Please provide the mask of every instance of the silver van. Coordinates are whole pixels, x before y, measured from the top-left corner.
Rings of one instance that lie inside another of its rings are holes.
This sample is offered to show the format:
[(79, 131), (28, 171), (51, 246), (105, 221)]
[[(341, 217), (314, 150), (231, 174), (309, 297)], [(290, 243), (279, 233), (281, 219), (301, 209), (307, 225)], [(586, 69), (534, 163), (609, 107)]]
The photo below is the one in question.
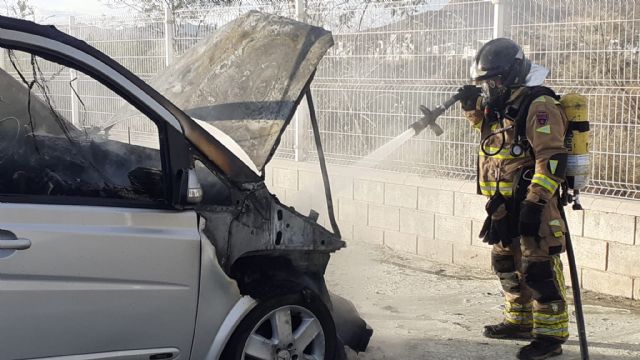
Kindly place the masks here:
[[(192, 359), (258, 359), (291, 360), (344, 358), (344, 345), (363, 352), (372, 332), (349, 302), (328, 292), (323, 275), (331, 253), (344, 247), (330, 206), (328, 211), (332, 232), (319, 225), (317, 211), (304, 216), (279, 201), (264, 185), (264, 170), (301, 101), (308, 101), (317, 140), (318, 134), (309, 87), (319, 61), (332, 43), (330, 32), (280, 17), (251, 12), (217, 31), (147, 83), (97, 49), (52, 27), (0, 16), (0, 45), (3, 49), (0, 73), (0, 359), (135, 360)], [(318, 155), (326, 178), (320, 142)], [(127, 39), (123, 37), (121, 51), (127, 50)]]

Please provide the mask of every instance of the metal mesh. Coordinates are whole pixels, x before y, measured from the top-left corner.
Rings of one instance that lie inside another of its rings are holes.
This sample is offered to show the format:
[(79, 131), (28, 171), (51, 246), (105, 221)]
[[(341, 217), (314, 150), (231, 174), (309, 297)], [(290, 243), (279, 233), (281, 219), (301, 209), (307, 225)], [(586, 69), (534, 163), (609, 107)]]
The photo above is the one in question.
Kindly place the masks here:
[(589, 98), (589, 116), (592, 132), (592, 180), (589, 192), (619, 197), (640, 198), (640, 151), (637, 146), (640, 85), (640, 2), (634, 1), (600, 0), (522, 0), (515, 1), (508, 17), (511, 21), (511, 36), (525, 48), (525, 52), (533, 61), (544, 65), (551, 69), (549, 84), (560, 93), (579, 92)]
[[(493, 7), (489, 1), (466, 0), (462, 1), (432, 1), (417, 5), (412, 2), (393, 2), (374, 5), (354, 1), (342, 6), (309, 7), (308, 20), (333, 31), (335, 44), (318, 71), (314, 85), (323, 143), (328, 159), (335, 162), (352, 162), (376, 149), (404, 131), (419, 118), (418, 105), (436, 106), (445, 100), (463, 83), (467, 81), (469, 69), (478, 44), (492, 37)], [(447, 131), (438, 139), (427, 131), (409, 141), (380, 166), (387, 169), (465, 178), (473, 177), (477, 139), (457, 108), (438, 120)]]
[[(637, 148), (640, 84), (640, 0), (515, 0), (498, 2), (507, 7), (503, 18), (494, 19), (495, 3), (489, 0), (307, 0), (305, 21), (333, 30), (335, 45), (318, 69), (313, 89), (327, 159), (334, 163), (351, 164), (401, 133), (419, 117), (418, 105), (437, 106), (467, 80), (469, 66), (477, 48), (494, 35), (494, 22), (504, 25), (504, 34), (521, 43), (530, 59), (552, 69), (549, 85), (561, 93), (577, 91), (588, 97), (592, 130), (592, 179), (589, 191), (610, 196), (640, 198), (640, 152)], [(161, 71), (174, 56), (178, 57), (197, 42), (236, 17), (250, 10), (259, 10), (290, 17), (296, 17), (296, 9), (289, 2), (247, 6), (213, 6), (176, 12), (169, 20), (162, 16), (143, 16), (80, 18), (58, 27), (102, 50), (145, 79)], [(398, 149), (380, 168), (397, 171), (460, 178), (473, 178), (478, 139), (455, 107), (438, 121), (445, 129), (445, 135), (436, 138), (427, 130)], [(93, 104), (94, 113), (86, 115), (97, 124), (117, 110), (118, 104), (88, 79), (80, 77), (74, 82), (80, 96)], [(52, 95), (64, 115), (73, 117), (74, 100), (67, 83), (75, 77), (73, 73), (65, 72), (52, 81)], [(294, 127), (289, 127), (276, 156), (286, 158), (294, 157)], [(301, 136), (305, 141), (302, 148), (315, 157), (312, 136)], [(56, 69), (49, 69), (47, 74), (53, 75)]]

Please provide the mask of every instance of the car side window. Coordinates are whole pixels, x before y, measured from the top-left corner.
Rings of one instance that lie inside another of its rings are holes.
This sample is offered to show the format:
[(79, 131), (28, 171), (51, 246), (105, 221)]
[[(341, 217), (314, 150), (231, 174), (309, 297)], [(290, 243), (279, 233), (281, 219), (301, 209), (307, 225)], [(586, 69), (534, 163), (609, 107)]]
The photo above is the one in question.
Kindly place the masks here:
[(88, 75), (24, 52), (7, 51), (0, 73), (0, 185), (0, 195), (26, 201), (65, 203), (65, 199), (85, 199), (89, 202), (99, 198), (98, 204), (108, 204), (107, 200), (129, 201), (156, 204), (164, 203), (165, 196), (158, 130), (156, 124), (132, 106), (124, 99)]

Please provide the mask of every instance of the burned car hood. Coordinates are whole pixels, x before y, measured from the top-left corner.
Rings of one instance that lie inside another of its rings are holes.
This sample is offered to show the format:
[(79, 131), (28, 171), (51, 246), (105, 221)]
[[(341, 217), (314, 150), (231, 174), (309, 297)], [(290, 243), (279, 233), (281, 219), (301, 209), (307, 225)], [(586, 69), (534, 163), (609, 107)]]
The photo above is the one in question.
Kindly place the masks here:
[(237, 143), (251, 160), (258, 171), (262, 171), (275, 152), (284, 131), (294, 114), (298, 104), (321, 59), (333, 44), (332, 34), (324, 29), (281, 17), (252, 11), (221, 28), (186, 52), (180, 58), (150, 81), (150, 85), (195, 119), (205, 122), (222, 131)]

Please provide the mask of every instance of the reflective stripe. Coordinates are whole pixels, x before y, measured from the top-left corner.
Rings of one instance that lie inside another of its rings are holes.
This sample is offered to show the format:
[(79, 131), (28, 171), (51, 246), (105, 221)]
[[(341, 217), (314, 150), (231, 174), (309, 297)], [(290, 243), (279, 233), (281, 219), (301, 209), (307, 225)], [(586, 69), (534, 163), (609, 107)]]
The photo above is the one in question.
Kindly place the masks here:
[(483, 120), (478, 121), (477, 123), (473, 124), (473, 128), (478, 129), (476, 130), (480, 130), (483, 122)]
[[(562, 338), (567, 338), (569, 335), (569, 330), (568, 326), (569, 320), (569, 316), (565, 305), (562, 311), (556, 314), (551, 314), (539, 312), (533, 312), (533, 323), (534, 325), (533, 334), (551, 336)], [(551, 259), (554, 275), (554, 281), (561, 294), (562, 299), (566, 300), (566, 288), (563, 271), (562, 270), (562, 263), (559, 255), (553, 255)]]
[(531, 312), (532, 308), (532, 304), (524, 304), (514, 303), (507, 301), (505, 301), (505, 308), (508, 311), (523, 312), (521, 311)]
[[(479, 182), (481, 193), (484, 195), (491, 196), (496, 193), (496, 188), (499, 182)], [(505, 196), (512, 196), (513, 188), (513, 182), (500, 182), (499, 192)]]
[(531, 182), (539, 185), (548, 190), (549, 192), (554, 193), (558, 188), (559, 184), (555, 181), (549, 177), (543, 174), (535, 173), (533, 177)]
[(482, 150), (482, 148), (480, 149), (479, 154), (481, 156), (489, 157), (497, 159), (509, 159), (520, 158), (524, 157), (524, 154), (518, 157), (515, 157), (510, 154), (510, 149), (508, 148), (503, 148), (503, 149), (499, 151), (500, 148), (496, 147), (490, 147), (486, 146), (485, 145), (484, 150), (491, 154), (498, 152), (497, 154), (488, 156)]
[(536, 323), (542, 323), (548, 326), (547, 327), (555, 325), (561, 325), (568, 322), (569, 317), (566, 311), (561, 314), (557, 315), (549, 315), (538, 313), (533, 313), (533, 318)]
[(564, 271), (563, 273), (562, 263), (559, 255), (554, 255), (552, 258), (553, 267), (554, 267), (556, 285), (557, 285), (561, 292), (562, 299), (566, 301), (566, 285), (564, 277)]
[(512, 303), (506, 300), (504, 310), (505, 321), (512, 324), (521, 325), (530, 325), (533, 323), (533, 319), (532, 308), (531, 304), (526, 304)]
[(558, 329), (536, 328), (534, 324), (533, 334), (540, 335), (553, 336), (558, 337), (565, 338), (569, 336), (568, 327), (567, 327), (560, 329)]

